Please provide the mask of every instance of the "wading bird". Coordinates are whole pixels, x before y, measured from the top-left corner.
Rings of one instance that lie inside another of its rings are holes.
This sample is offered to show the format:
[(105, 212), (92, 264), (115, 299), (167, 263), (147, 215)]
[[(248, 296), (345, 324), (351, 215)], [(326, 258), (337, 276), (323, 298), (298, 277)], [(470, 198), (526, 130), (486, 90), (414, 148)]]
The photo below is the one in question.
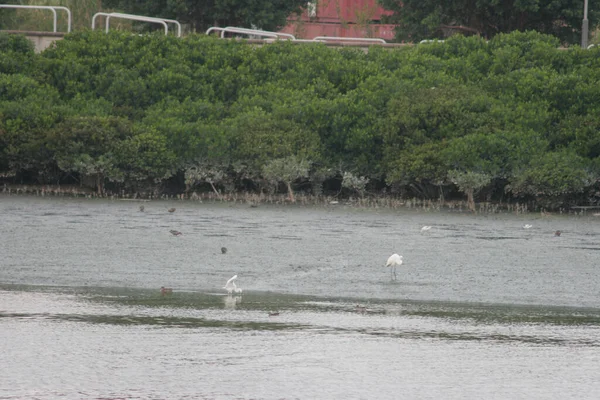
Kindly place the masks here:
[(226, 291), (227, 289), (228, 294), (237, 293), (242, 293), (242, 289), (238, 287), (237, 286), (233, 280), (237, 279), (237, 275), (235, 275), (227, 281), (225, 286), (223, 287)]
[(392, 280), (396, 280), (396, 267), (401, 265), (403, 262), (402, 257), (403, 259), (403, 256), (396, 254), (392, 254), (388, 259), (386, 265), (386, 267), (390, 267), (391, 271), (391, 276)]

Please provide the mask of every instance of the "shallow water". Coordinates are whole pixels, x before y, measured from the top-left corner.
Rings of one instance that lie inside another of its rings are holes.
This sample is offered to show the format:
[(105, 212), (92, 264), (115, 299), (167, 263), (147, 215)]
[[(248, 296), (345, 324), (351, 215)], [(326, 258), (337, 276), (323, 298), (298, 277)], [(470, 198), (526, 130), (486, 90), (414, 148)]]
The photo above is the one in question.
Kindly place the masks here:
[[(382, 210), (358, 210), (338, 205), (318, 208), (231, 205), (184, 202), (144, 202), (145, 212), (138, 211), (139, 202), (0, 196), (0, 363), (12, 366), (1, 373), (0, 399), (68, 398), (329, 399), (369, 398), (452, 399), (596, 398), (600, 387), (600, 279), (598, 275), (600, 218), (589, 216), (490, 215), (486, 216)], [(392, 282), (384, 261), (394, 251), (405, 257), (396, 282)], [(235, 273), (244, 295), (226, 296), (221, 286)], [(173, 295), (160, 296), (160, 286), (173, 287)], [(170, 235), (170, 228), (183, 232), (181, 236)], [(431, 231), (420, 232), (423, 225), (432, 225)]]

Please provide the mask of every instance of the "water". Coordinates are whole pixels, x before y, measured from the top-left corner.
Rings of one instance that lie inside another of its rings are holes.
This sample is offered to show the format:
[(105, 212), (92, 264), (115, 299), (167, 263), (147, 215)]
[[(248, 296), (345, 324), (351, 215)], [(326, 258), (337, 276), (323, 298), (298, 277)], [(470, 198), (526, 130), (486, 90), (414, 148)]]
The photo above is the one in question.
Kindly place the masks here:
[[(0, 363), (4, 366), (0, 383), (0, 399), (92, 398), (285, 399), (466, 399), (593, 399), (600, 390), (600, 297), (599, 258), (600, 218), (589, 216), (490, 215), (486, 216), (382, 210), (357, 210), (339, 205), (317, 208), (205, 204), (190, 202), (146, 202), (142, 213), (137, 202), (0, 196)], [(392, 282), (384, 261), (394, 251), (405, 256), (396, 282)], [(244, 294), (236, 297), (224, 295), (223, 284), (236, 273)], [(173, 287), (173, 295), (161, 296), (160, 286)], [(170, 228), (183, 232), (181, 236), (170, 235)], [(420, 232), (423, 225), (432, 225), (431, 231)]]

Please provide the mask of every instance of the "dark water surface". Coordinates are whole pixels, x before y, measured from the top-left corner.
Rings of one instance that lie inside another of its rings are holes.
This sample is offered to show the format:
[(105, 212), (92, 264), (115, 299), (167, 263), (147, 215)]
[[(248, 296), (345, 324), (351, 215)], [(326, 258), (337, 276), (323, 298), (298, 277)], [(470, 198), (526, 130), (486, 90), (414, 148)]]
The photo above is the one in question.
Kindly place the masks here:
[[(172, 201), (141, 202), (0, 196), (0, 366), (0, 399), (92, 398), (285, 399), (596, 399), (600, 390), (600, 219), (592, 216), (489, 215), (483, 216), (374, 209), (358, 210), (339, 205), (319, 208), (232, 205)], [(395, 251), (405, 257), (396, 282), (392, 282), (384, 261)], [(227, 296), (221, 286), (235, 273), (243, 296)], [(174, 288), (171, 295), (161, 296), (160, 286)], [(179, 230), (183, 235), (174, 237), (168, 230)], [(423, 225), (432, 225), (431, 231), (420, 232)]]

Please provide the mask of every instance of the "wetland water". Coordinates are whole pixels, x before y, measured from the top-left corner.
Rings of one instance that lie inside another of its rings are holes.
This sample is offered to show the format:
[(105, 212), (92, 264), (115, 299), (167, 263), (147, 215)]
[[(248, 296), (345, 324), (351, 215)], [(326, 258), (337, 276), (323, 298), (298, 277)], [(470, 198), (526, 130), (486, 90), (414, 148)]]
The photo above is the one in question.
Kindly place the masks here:
[[(479, 216), (405, 210), (357, 210), (339, 205), (318, 208), (234, 205), (171, 201), (144, 202), (0, 196), (0, 382), (0, 399), (103, 398), (150, 399), (532, 399), (596, 399), (600, 390), (600, 218), (591, 216), (552, 216), (499, 214)], [(393, 283), (384, 261), (395, 251), (405, 258)], [(243, 296), (226, 296), (222, 287), (236, 273)], [(173, 287), (173, 295), (161, 296), (160, 286)], [(423, 225), (432, 225), (431, 231), (420, 232)], [(171, 228), (182, 232), (181, 236), (170, 235)]]

